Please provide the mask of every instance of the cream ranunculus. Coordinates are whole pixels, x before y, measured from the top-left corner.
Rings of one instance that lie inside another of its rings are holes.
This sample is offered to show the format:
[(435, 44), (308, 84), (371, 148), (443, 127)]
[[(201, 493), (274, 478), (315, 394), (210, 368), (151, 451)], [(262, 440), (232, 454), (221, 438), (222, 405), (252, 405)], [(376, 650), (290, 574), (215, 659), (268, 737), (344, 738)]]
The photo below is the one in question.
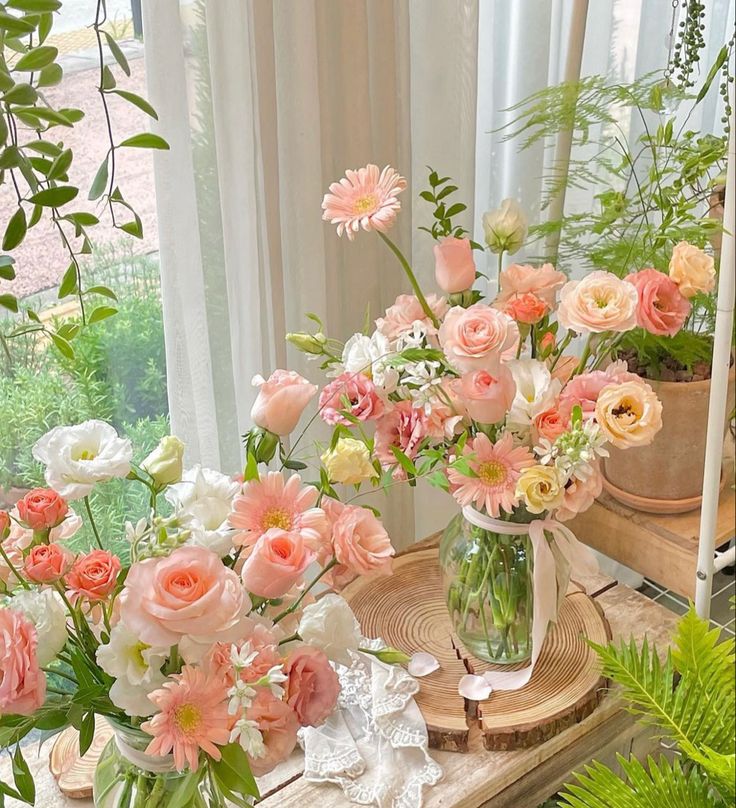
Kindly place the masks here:
[(304, 610), (299, 624), (298, 633), (304, 643), (321, 649), (331, 661), (351, 666), (350, 650), (357, 651), (362, 638), (359, 624), (348, 603), (337, 594), (328, 594), (315, 603), (307, 606)]
[(714, 259), (702, 250), (682, 240), (674, 247), (669, 266), (669, 276), (678, 286), (683, 296), (690, 298), (699, 292), (708, 293), (714, 289), (716, 276), (714, 266)]
[(141, 463), (141, 467), (150, 474), (156, 484), (161, 488), (181, 481), (183, 466), (184, 443), (177, 436), (163, 436), (158, 445)]
[(329, 449), (321, 455), (321, 459), (327, 471), (331, 482), (347, 484), (358, 484), (374, 477), (378, 476), (371, 462), (370, 453), (364, 442), (353, 438), (340, 438), (333, 449)]
[(54, 428), (40, 439), (33, 448), (33, 457), (46, 466), (45, 477), (47, 484), (68, 500), (80, 499), (89, 494), (96, 483), (128, 475), (132, 456), (132, 446), (130, 441), (119, 437), (114, 428), (103, 421), (90, 420), (74, 426)]
[(12, 599), (11, 604), (13, 610), (23, 613), (28, 620), (35, 626), (38, 640), (37, 651), (38, 662), (42, 666), (48, 665), (63, 648), (67, 640), (67, 613), (59, 594), (52, 589), (34, 590), (17, 589)]
[(515, 495), (521, 499), (530, 513), (538, 514), (555, 509), (563, 503), (565, 491), (565, 482), (563, 477), (556, 467), (536, 465), (523, 470), (517, 482)]
[(662, 405), (652, 388), (640, 378), (606, 386), (599, 394), (595, 409), (595, 417), (606, 438), (617, 448), (626, 449), (650, 444), (662, 426)]
[(558, 321), (565, 328), (579, 333), (624, 332), (635, 328), (637, 324), (636, 316), (638, 301), (638, 295), (633, 285), (620, 279), (612, 273), (603, 271), (593, 271), (580, 281), (569, 281), (560, 291), (560, 303), (558, 311)]
[(512, 255), (518, 251), (524, 243), (528, 230), (528, 224), (527, 219), (521, 207), (516, 200), (507, 198), (503, 200), (499, 208), (485, 213), (483, 217), (483, 224), (486, 242), (491, 252), (498, 254), (505, 251)]

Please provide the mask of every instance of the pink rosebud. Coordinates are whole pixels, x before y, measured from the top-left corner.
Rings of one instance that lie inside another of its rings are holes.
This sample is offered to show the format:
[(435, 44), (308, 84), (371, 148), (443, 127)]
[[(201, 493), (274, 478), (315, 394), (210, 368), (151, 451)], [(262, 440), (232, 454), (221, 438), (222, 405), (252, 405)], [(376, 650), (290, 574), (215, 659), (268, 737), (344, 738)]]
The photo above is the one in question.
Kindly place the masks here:
[(312, 646), (304, 645), (298, 647), (287, 660), (284, 669), (288, 677), (286, 696), (287, 703), (294, 711), (301, 726), (320, 726), (334, 709), (340, 689), (339, 680), (324, 652)]
[(46, 692), (46, 679), (40, 668), (37, 653), (37, 633), (35, 627), (24, 615), (9, 608), (0, 608), (0, 715), (31, 715), (43, 705)]
[(314, 555), (306, 546), (299, 531), (290, 532), (277, 528), (271, 528), (260, 537), (243, 567), (241, 577), (244, 585), (251, 593), (267, 599), (282, 597), (295, 585), (301, 581), (303, 574), (310, 562), (314, 559)]
[(636, 288), (638, 296), (638, 304), (636, 314), (637, 324), (652, 334), (662, 336), (673, 336), (680, 331), (690, 313), (691, 305), (689, 301), (682, 293), (678, 284), (665, 274), (652, 268), (645, 268), (624, 278)]
[(39, 584), (49, 584), (61, 580), (69, 570), (74, 561), (74, 556), (69, 550), (58, 544), (52, 543), (48, 545), (43, 544), (32, 547), (24, 562), (24, 570), (29, 580)]
[(504, 366), (500, 366), (496, 372), (491, 373), (486, 370), (474, 371), (463, 375), (455, 384), (455, 390), (462, 400), (468, 413), (473, 420), (483, 424), (491, 424), (499, 422), (503, 419), (513, 402), (516, 392), (516, 386), (512, 373)]
[(0, 541), (4, 540), (8, 536), (10, 532), (11, 522), (9, 513), (5, 510), (0, 510)]
[(121, 567), (120, 559), (108, 551), (99, 549), (78, 557), (67, 576), (66, 583), (71, 592), (78, 597), (83, 597), (93, 601), (99, 601), (104, 599), (114, 590)]
[(545, 315), (550, 308), (543, 299), (532, 293), (525, 293), (525, 294), (513, 297), (506, 303), (503, 310), (511, 317), (518, 322), (530, 325), (538, 323)]
[(556, 341), (554, 333), (550, 331), (546, 331), (539, 342), (539, 350), (541, 359), (549, 356), (556, 345)]
[(438, 285), (445, 293), (450, 294), (461, 292), (472, 287), (475, 280), (476, 268), (473, 260), (470, 242), (467, 238), (446, 237), (434, 246), (435, 264), (435, 277)]
[(354, 373), (346, 372), (336, 378), (322, 390), (319, 400), (320, 413), (323, 420), (330, 425), (340, 424), (351, 427), (351, 421), (344, 417), (340, 412), (348, 412), (355, 418), (361, 421), (368, 421), (377, 419), (383, 414), (384, 408), (383, 401), (379, 398), (374, 384), (369, 378), (361, 373)]
[(275, 370), (267, 381), (260, 376), (254, 376), (253, 384), (260, 389), (251, 411), (251, 418), (256, 425), (279, 436), (286, 436), (295, 429), (305, 408), (317, 391), (317, 387), (294, 371)]
[(19, 519), (25, 526), (34, 531), (48, 530), (57, 526), (63, 521), (69, 510), (67, 502), (53, 489), (38, 488), (30, 491), (21, 499), (17, 503), (17, 507)]

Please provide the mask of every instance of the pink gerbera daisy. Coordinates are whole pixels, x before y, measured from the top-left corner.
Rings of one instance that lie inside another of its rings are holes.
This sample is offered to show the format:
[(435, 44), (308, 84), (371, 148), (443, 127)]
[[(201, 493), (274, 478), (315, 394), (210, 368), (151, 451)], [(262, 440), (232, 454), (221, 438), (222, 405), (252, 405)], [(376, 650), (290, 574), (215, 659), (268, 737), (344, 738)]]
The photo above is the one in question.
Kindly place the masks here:
[(221, 753), (218, 747), (229, 743), (232, 718), (228, 712), (228, 699), (223, 680), (215, 676), (209, 676), (200, 669), (185, 665), (181, 673), (173, 675), (160, 688), (149, 695), (149, 699), (160, 710), (150, 720), (142, 725), (143, 730), (154, 737), (146, 749), (146, 754), (163, 756), (173, 752), (175, 766), (178, 771), (182, 771), (188, 763), (191, 772), (197, 770), (199, 763), (199, 751), (202, 750), (215, 760), (220, 760)]
[(331, 184), (322, 202), (323, 219), (337, 225), (337, 232), (340, 237), (345, 231), (349, 240), (353, 240), (360, 227), (367, 231), (374, 230), (385, 232), (392, 224), (400, 208), (398, 194), (406, 188), (406, 180), (388, 165), (381, 172), (376, 164), (355, 170), (347, 170), (344, 178)]
[(534, 464), (534, 459), (529, 449), (523, 446), (514, 448), (512, 435), (507, 432), (494, 445), (485, 434), (481, 433), (466, 447), (464, 454), (471, 455), (470, 466), (477, 476), (469, 477), (462, 474), (456, 469), (449, 469), (448, 476), (456, 500), (463, 506), (472, 504), (479, 508), (484, 507), (487, 514), (495, 518), (499, 517), (501, 508), (508, 513), (519, 504), (514, 491), (522, 470)]
[(318, 490), (312, 486), (302, 485), (301, 478), (296, 474), (285, 480), (283, 473), (270, 471), (258, 480), (253, 480), (245, 484), (241, 494), (234, 499), (233, 510), (229, 518), (230, 525), (239, 531), (234, 538), (235, 545), (250, 547), (269, 529), (276, 528), (289, 532), (298, 532), (307, 546), (316, 551), (329, 534), (328, 520), (323, 509), (315, 507), (318, 497)]

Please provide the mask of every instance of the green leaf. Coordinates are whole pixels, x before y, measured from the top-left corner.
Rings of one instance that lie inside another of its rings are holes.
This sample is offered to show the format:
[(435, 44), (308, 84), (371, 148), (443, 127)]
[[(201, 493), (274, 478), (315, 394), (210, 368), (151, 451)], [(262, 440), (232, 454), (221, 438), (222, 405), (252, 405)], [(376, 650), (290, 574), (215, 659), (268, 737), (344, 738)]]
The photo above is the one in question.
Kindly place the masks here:
[(28, 224), (29, 229), (35, 226), (40, 220), (42, 215), (43, 209), (40, 205), (34, 205), (32, 213), (30, 218)]
[(87, 198), (91, 201), (96, 200), (102, 196), (107, 186), (109, 171), (108, 165), (109, 153), (108, 153), (100, 165), (93, 181)]
[(83, 756), (89, 749), (94, 738), (95, 724), (95, 716), (94, 712), (90, 710), (83, 718), (79, 736), (79, 747), (80, 755)]
[(9, 255), (0, 255), (0, 278), (5, 280), (12, 281), (15, 277), (15, 271), (12, 265), (14, 264), (14, 259)]
[(54, 180), (66, 175), (73, 159), (73, 153), (71, 149), (64, 150), (55, 158), (47, 175), (48, 180)]
[(244, 471), (244, 482), (246, 482), (259, 479), (258, 465), (256, 458), (250, 451), (247, 457), (246, 465)]
[(16, 105), (27, 105), (34, 104), (38, 98), (36, 90), (27, 83), (19, 83), (3, 95), (2, 100), (4, 103)]
[(67, 214), (64, 218), (76, 224), (84, 227), (89, 226), (93, 226), (99, 223), (99, 219), (93, 214), (83, 211)]
[(724, 45), (720, 50), (706, 77), (705, 81), (696, 98), (696, 105), (704, 99), (708, 92), (716, 75), (728, 58), (729, 53), (729, 49), (728, 45)]
[(134, 220), (125, 223), (119, 226), (121, 230), (140, 239), (143, 238), (143, 233), (142, 222), (139, 216), (136, 213)]
[(167, 808), (189, 808), (193, 803), (193, 798), (199, 783), (202, 775), (198, 772), (191, 772), (184, 777), (179, 783), (176, 789), (168, 799), (166, 803)]
[(78, 292), (78, 279), (77, 268), (75, 264), (71, 263), (65, 272), (58, 290), (58, 298), (61, 299)]
[(18, 246), (24, 239), (27, 231), (27, 223), (25, 211), (20, 205), (9, 221), (3, 238), (2, 247), (3, 250), (11, 250)]
[(168, 143), (161, 137), (152, 133), (141, 133), (126, 139), (119, 144), (120, 147), (147, 148), (163, 150), (167, 150), (170, 148)]
[(81, 326), (77, 323), (69, 322), (64, 324), (58, 329), (57, 334), (67, 340), (71, 341), (76, 337), (81, 329)]
[(466, 210), (467, 206), (462, 203), (456, 203), (446, 210), (445, 218), (450, 218)]
[(259, 799), (260, 795), (255, 779), (252, 774), (248, 757), (240, 745), (236, 743), (231, 743), (219, 748), (222, 756), (220, 761), (210, 761), (211, 769), (221, 781), (232, 791), (243, 796), (249, 795)]
[(393, 445), (390, 447), (400, 466), (411, 476), (416, 476), (417, 473), (415, 465), (411, 459), (397, 446)]
[(130, 76), (130, 68), (127, 60), (123, 52), (113, 37), (108, 32), (104, 31), (102, 32), (106, 39), (108, 47), (116, 61), (126, 75), (126, 76)]
[(63, 78), (63, 68), (59, 65), (54, 63), (47, 66), (40, 71), (37, 83), (37, 87), (45, 87), (54, 86), (60, 84)]
[(5, 148), (0, 156), (0, 170), (5, 170), (10, 168), (14, 168), (18, 166), (21, 155), (18, 149), (15, 145), (10, 145), (6, 148)]
[(69, 341), (55, 333), (51, 333), (50, 336), (54, 344), (62, 355), (69, 359), (74, 359), (74, 351)]
[(97, 294), (111, 299), (117, 301), (118, 298), (113, 290), (105, 286), (98, 285), (90, 287), (86, 290), (86, 294)]
[(44, 123), (50, 126), (57, 125), (68, 127), (73, 126), (72, 121), (61, 112), (47, 107), (40, 107), (26, 107), (16, 110), (16, 116), (33, 128), (40, 128)]
[(60, 154), (62, 150), (62, 148), (56, 144), (45, 140), (34, 140), (36, 141), (31, 141), (24, 145), (24, 149), (30, 149), (50, 157), (54, 158)]
[(79, 122), (86, 116), (83, 110), (76, 108), (60, 108), (59, 111), (64, 118), (73, 124)]
[(51, 12), (59, 10), (62, 5), (61, 0), (7, 0), (6, 7), (26, 12), (33, 13)]
[(113, 93), (123, 98), (156, 120), (158, 120), (158, 114), (152, 105), (142, 97), (134, 93), (124, 90), (117, 89), (113, 91)]
[(58, 48), (51, 46), (40, 46), (31, 50), (19, 59), (14, 66), (13, 70), (25, 72), (33, 72), (38, 71), (54, 62), (58, 55)]
[(60, 207), (74, 199), (79, 194), (79, 189), (70, 185), (44, 189), (33, 195), (30, 199), (32, 203), (48, 207)]
[(88, 323), (93, 324), (108, 318), (116, 314), (118, 309), (110, 306), (100, 306), (92, 311), (88, 318)]
[(5, 31), (12, 35), (22, 35), (32, 33), (36, 26), (24, 19), (10, 15), (4, 12), (0, 11), (0, 29)]
[(116, 86), (117, 83), (113, 74), (108, 65), (104, 65), (102, 71), (102, 86), (101, 84), (103, 90), (113, 90)]
[(53, 13), (49, 11), (41, 14), (38, 27), (39, 44), (42, 44), (50, 34), (53, 27)]
[(35, 799), (35, 783), (21, 751), (19, 744), (12, 758), (12, 766), (15, 786), (21, 796), (22, 800), (33, 806)]

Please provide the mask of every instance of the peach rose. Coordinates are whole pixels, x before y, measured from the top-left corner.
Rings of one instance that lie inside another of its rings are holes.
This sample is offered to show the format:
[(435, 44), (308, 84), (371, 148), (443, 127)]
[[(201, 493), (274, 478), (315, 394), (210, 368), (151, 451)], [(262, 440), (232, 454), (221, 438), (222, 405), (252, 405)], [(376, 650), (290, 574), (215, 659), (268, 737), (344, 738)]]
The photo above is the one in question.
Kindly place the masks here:
[(553, 443), (562, 434), (567, 431), (570, 425), (570, 411), (561, 408), (560, 403), (556, 402), (553, 406), (542, 411), (532, 418), (532, 432), (535, 444), (541, 436)]
[(467, 238), (445, 237), (434, 246), (435, 266), (435, 276), (438, 286), (447, 294), (459, 293), (472, 287), (475, 281), (476, 269), (473, 258), (470, 242)]
[(39, 584), (48, 584), (58, 581), (63, 578), (74, 562), (74, 556), (69, 550), (58, 544), (52, 543), (48, 545), (43, 544), (34, 546), (24, 561), (24, 571), (29, 580)]
[[(251, 625), (246, 616), (250, 609), (250, 602), (236, 573), (225, 566), (214, 552), (199, 546), (184, 546), (173, 551), (169, 557), (148, 559), (132, 564), (121, 594), (121, 620), (148, 645), (170, 647), (185, 639), (190, 640), (190, 644), (211, 644), (217, 642), (234, 642), (243, 638), (245, 628)], [(196, 649), (190, 649), (187, 653), (192, 657)]]
[(320, 415), (326, 423), (333, 426), (337, 424), (351, 426), (352, 422), (342, 415), (342, 411), (350, 412), (353, 417), (361, 421), (367, 421), (374, 420), (382, 415), (384, 410), (384, 403), (378, 395), (374, 384), (368, 377), (361, 373), (352, 373), (346, 372), (337, 377), (322, 390), (319, 399)]
[(340, 690), (339, 680), (327, 657), (320, 649), (307, 645), (302, 645), (297, 648), (286, 661), (284, 672), (289, 676), (285, 700), (295, 713), (301, 726), (320, 726), (334, 709)]
[(617, 384), (611, 384), (603, 388), (598, 397), (595, 410), (596, 419), (603, 433), (614, 446), (621, 449), (649, 445), (662, 426), (662, 405), (651, 387), (640, 378), (636, 378)]
[(63, 521), (69, 510), (67, 502), (53, 489), (37, 488), (30, 491), (16, 503), (19, 519), (28, 528), (35, 531), (47, 530), (55, 527)]
[(492, 373), (498, 370), (503, 352), (513, 347), (519, 339), (519, 332), (516, 323), (507, 315), (483, 303), (476, 303), (466, 309), (458, 306), (451, 309), (447, 314), (439, 330), (439, 341), (449, 362), (463, 373), (478, 370), (486, 370)]
[(121, 567), (120, 559), (108, 551), (97, 549), (85, 555), (79, 555), (66, 578), (66, 584), (70, 591), (77, 597), (83, 597), (93, 601), (99, 601), (105, 599), (115, 588)]
[(544, 301), (549, 309), (553, 309), (556, 304), (556, 294), (566, 282), (566, 276), (562, 272), (555, 270), (552, 264), (546, 263), (539, 267), (535, 267), (528, 265), (512, 264), (500, 273), (500, 292), (493, 304), (503, 310), (507, 302), (513, 298), (532, 294)]
[(716, 278), (713, 257), (708, 255), (702, 250), (682, 240), (674, 247), (669, 266), (669, 277), (677, 284), (682, 295), (689, 298), (701, 292), (706, 293), (711, 292), (715, 287)]
[(603, 271), (593, 271), (580, 281), (570, 281), (561, 289), (558, 313), (558, 321), (565, 328), (579, 333), (624, 332), (635, 327), (638, 296), (635, 288), (612, 273)]
[(324, 506), (331, 522), (333, 550), (338, 563), (357, 575), (368, 575), (372, 573), (391, 574), (391, 559), (394, 553), (391, 541), (383, 525), (370, 510), (357, 506), (347, 505), (328, 498)]
[(259, 730), (262, 734), (265, 747), (265, 755), (257, 758), (249, 757), (252, 773), (257, 777), (267, 774), (277, 765), (287, 759), (296, 746), (299, 722), (295, 713), (289, 705), (273, 696), (270, 690), (261, 688), (245, 714), (246, 719), (256, 722)]
[(9, 513), (5, 510), (0, 510), (0, 542), (6, 538), (10, 531), (11, 522)]
[(463, 401), (466, 411), (472, 419), (482, 424), (492, 424), (502, 421), (513, 402), (516, 392), (516, 385), (512, 374), (507, 367), (501, 365), (493, 375), (486, 370), (479, 370), (464, 374), (454, 385), (456, 392)]
[(652, 268), (647, 268), (627, 276), (625, 280), (634, 285), (638, 294), (637, 324), (654, 335), (671, 337), (680, 331), (690, 313), (691, 305), (676, 283), (665, 274)]
[(560, 521), (567, 521), (588, 509), (602, 492), (603, 480), (599, 465), (596, 463), (592, 474), (585, 480), (576, 477), (567, 483), (562, 503), (555, 514), (555, 518)]
[(251, 411), (251, 418), (256, 425), (277, 435), (282, 436), (288, 435), (295, 429), (306, 406), (319, 389), (295, 371), (275, 370), (267, 381), (260, 376), (254, 376), (253, 384), (259, 387), (259, 391)]
[(249, 591), (260, 597), (271, 599), (281, 597), (302, 580), (303, 573), (314, 558), (314, 554), (306, 546), (301, 535), (298, 531), (288, 532), (279, 528), (270, 528), (258, 539), (244, 565), (241, 574), (242, 582)]
[[(420, 322), (428, 334), (432, 335), (436, 334), (436, 329), (425, 313), (418, 298), (413, 295), (404, 294), (398, 296), (394, 304), (387, 309), (384, 317), (376, 320), (377, 330), (391, 341), (395, 340), (412, 329), (415, 322)], [(446, 299), (430, 293), (426, 298), (428, 305), (439, 321), (443, 318), (449, 307)]]
[(46, 679), (40, 668), (37, 656), (37, 633), (33, 623), (20, 613), (8, 608), (0, 608), (0, 714), (19, 715), (30, 716), (43, 705), (46, 693)]
[(515, 320), (524, 324), (533, 325), (539, 322), (545, 315), (549, 309), (546, 302), (532, 293), (526, 293), (522, 295), (513, 297), (504, 305), (503, 311)]

